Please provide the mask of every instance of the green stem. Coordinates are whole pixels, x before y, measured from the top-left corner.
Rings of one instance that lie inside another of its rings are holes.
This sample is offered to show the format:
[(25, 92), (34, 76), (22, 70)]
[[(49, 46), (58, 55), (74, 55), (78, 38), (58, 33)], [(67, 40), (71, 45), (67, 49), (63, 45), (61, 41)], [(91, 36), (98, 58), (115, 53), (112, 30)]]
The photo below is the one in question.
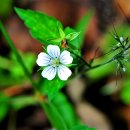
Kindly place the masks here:
[(24, 63), (22, 59), (15, 46), (10, 38), (10, 37), (7, 32), (2, 22), (0, 20), (0, 29), (3, 35), (11, 49), (14, 53), (15, 54), (18, 61), (22, 67), (25, 74), (27, 76), (31, 83), (34, 89), (36, 89), (36, 85), (32, 78), (32, 77)]
[(88, 63), (81, 57), (79, 55), (75, 53), (71, 50), (69, 51), (73, 54), (83, 62), (84, 64), (90, 68), (92, 66)]
[(83, 72), (84, 72), (97, 68), (112, 62), (116, 60), (118, 56), (119, 55), (123, 54), (125, 51), (129, 50), (130, 46), (127, 47), (120, 51), (114, 56), (109, 60), (104, 63), (93, 66), (91, 66), (91, 67), (84, 70)]
[(86, 70), (88, 70), (88, 71), (92, 69), (94, 69), (102, 66), (114, 61), (113, 58), (108, 61), (104, 63), (93, 66)]

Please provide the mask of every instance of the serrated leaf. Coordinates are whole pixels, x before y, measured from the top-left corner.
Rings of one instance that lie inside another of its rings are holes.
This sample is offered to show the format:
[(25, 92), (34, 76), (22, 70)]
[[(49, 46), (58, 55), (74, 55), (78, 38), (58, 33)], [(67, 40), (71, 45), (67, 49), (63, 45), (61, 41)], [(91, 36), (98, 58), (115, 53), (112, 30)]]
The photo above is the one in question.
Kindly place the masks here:
[(35, 38), (41, 42), (47, 45), (50, 44), (57, 44), (57, 45), (61, 43), (51, 43), (47, 41), (50, 39), (55, 39), (60, 38), (59, 29), (58, 31), (57, 26), (62, 29), (63, 28), (61, 23), (59, 21), (52, 17), (48, 16), (47, 15), (37, 11), (33, 11), (28, 9), (28, 10), (21, 9), (19, 8), (15, 8), (16, 13), (18, 14), (20, 18), (24, 21), (25, 25), (30, 29), (30, 32), (34, 38)]

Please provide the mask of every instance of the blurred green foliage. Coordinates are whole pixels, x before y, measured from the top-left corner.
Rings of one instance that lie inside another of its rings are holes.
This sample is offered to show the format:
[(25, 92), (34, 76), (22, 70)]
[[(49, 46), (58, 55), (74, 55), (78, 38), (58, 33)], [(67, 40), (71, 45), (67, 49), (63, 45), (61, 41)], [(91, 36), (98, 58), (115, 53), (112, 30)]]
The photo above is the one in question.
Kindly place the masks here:
[(13, 2), (12, 0), (0, 0), (0, 15), (1, 17), (5, 17), (10, 14), (12, 10), (12, 6)]
[(121, 97), (122, 101), (126, 104), (130, 104), (130, 79), (129, 78), (125, 80), (124, 79), (123, 84), (120, 97)]
[(17, 111), (18, 110), (19, 110), (28, 106), (32, 106), (37, 104), (38, 102), (37, 98), (31, 95), (21, 95), (23, 96), (19, 96), (11, 98), (10, 98), (8, 103), (10, 104), (13, 109)]
[[(17, 60), (17, 59), (14, 54), (11, 54), (11, 59), (12, 63), (10, 67), (11, 76), (13, 76), (15, 78), (20, 77), (18, 78), (23, 77), (25, 76), (25, 75), (21, 66)], [(21, 52), (21, 56), (25, 65), (30, 73), (32, 73), (34, 65), (36, 64), (36, 55), (32, 53), (24, 53), (22, 54)]]
[(57, 94), (57, 95), (52, 101), (54, 105), (57, 109), (59, 112), (61, 116), (62, 114), (62, 117), (66, 123), (68, 128), (70, 129), (74, 126), (80, 124), (79, 120), (74, 111), (74, 109), (71, 104), (70, 104), (65, 96), (66, 95), (64, 95), (61, 93)]
[[(103, 66), (96, 68), (87, 72), (86, 71), (86, 75), (94, 81), (97, 80), (101, 79), (101, 78), (106, 76), (110, 74), (115, 74), (116, 70), (115, 72), (115, 67), (117, 67), (113, 64), (115, 63), (109, 63), (111, 64), (107, 64)], [(104, 57), (106, 58), (102, 58), (95, 61), (94, 64), (105, 63), (103, 62), (107, 61), (108, 58)]]
[(2, 93), (0, 91), (0, 122), (4, 119), (7, 113), (8, 113), (9, 107), (7, 103), (8, 101), (8, 97)]
[(76, 30), (80, 32), (79, 39), (79, 44), (78, 42), (79, 46), (79, 48), (80, 50), (83, 44), (84, 40), (84, 39), (88, 29), (89, 25), (90, 22), (94, 14), (94, 9), (93, 11), (92, 9), (88, 11), (77, 23), (75, 27)]
[[(25, 82), (26, 77), (21, 66), (17, 60), (13, 53), (12, 52), (8, 58), (0, 56), (0, 87), (4, 87), (5, 85), (5, 87), (11, 85), (22, 83), (24, 80)], [(32, 73), (34, 65), (35, 65), (36, 56), (32, 53), (21, 53), (21, 56), (26, 66), (31, 73)]]

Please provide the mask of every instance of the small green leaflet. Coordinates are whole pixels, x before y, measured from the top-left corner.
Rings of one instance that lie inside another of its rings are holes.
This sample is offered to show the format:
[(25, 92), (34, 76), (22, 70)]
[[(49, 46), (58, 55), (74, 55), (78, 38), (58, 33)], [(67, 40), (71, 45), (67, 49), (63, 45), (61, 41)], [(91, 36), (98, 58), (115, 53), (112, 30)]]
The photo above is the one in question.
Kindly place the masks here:
[(78, 37), (80, 34), (80, 32), (75, 32), (77, 31), (69, 27), (67, 27), (64, 29), (64, 33), (65, 31), (67, 41), (70, 47), (77, 50), (78, 49), (80, 49), (79, 37)]
[(59, 39), (61, 36), (58, 29), (59, 27), (61, 31), (63, 29), (62, 25), (59, 21), (52, 17), (48, 16), (47, 15), (37, 11), (33, 11), (28, 9), (28, 10), (21, 9), (19, 8), (15, 8), (16, 13), (18, 14), (20, 18), (24, 21), (25, 24), (30, 30), (31, 35), (38, 40), (46, 45), (51, 44), (55, 44), (59, 45), (61, 41), (62, 40), (56, 40), (55, 43), (50, 43), (50, 39)]
[(69, 33), (66, 37), (67, 40), (69, 41), (73, 40), (77, 37), (79, 36), (80, 32), (71, 32), (73, 33)]

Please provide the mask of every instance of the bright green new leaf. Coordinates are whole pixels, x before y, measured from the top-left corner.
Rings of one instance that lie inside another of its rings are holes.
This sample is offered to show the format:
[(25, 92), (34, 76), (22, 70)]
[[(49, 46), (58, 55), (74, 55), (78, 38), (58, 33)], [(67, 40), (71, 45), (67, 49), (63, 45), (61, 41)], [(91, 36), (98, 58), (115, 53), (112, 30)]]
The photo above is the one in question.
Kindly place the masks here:
[[(67, 41), (68, 45), (72, 48), (76, 50), (80, 50), (81, 47), (79, 43), (79, 32), (78, 32), (75, 30), (69, 27), (67, 27), (67, 29), (66, 27), (64, 31), (68, 40)], [(72, 35), (72, 36), (71, 37), (71, 35)]]
[(60, 80), (59, 78), (56, 78), (50, 81), (46, 79), (44, 79), (43, 83), (39, 86), (41, 86), (40, 91), (41, 91), (43, 95), (47, 95), (50, 101), (51, 100), (52, 100), (60, 90), (65, 84), (65, 81)]
[(41, 42), (47, 45), (50, 44), (55, 44), (59, 45), (60, 44), (59, 41), (56, 43), (50, 43), (49, 39), (59, 39), (61, 37), (58, 29), (59, 27), (62, 31), (62, 25), (59, 21), (52, 17), (48, 16), (47, 15), (37, 11), (27, 10), (22, 9), (18, 8), (15, 8), (16, 11), (20, 18), (24, 21), (26, 26), (29, 28), (32, 35), (32, 36)]
[(73, 40), (77, 37), (79, 36), (80, 32), (71, 32), (73, 33), (69, 33), (66, 37), (67, 40), (69, 41)]
[(65, 34), (62, 27), (61, 29), (61, 26), (57, 25), (58, 30), (61, 38), (63, 40), (65, 38)]

